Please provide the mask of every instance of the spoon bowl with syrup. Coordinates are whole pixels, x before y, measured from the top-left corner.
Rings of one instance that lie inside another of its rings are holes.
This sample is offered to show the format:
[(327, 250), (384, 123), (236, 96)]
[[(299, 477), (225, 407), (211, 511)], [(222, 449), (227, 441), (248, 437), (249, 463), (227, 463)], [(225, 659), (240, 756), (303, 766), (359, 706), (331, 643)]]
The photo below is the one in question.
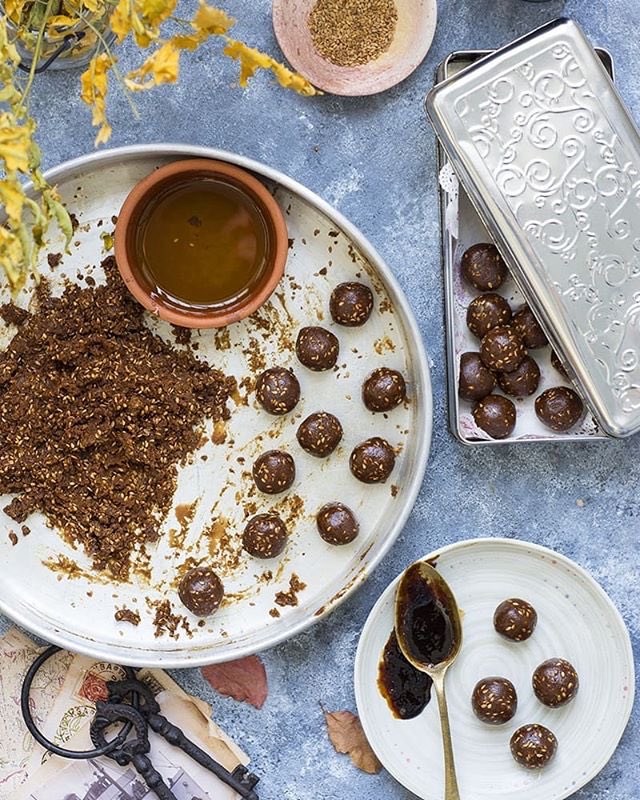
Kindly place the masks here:
[(288, 247), (288, 236), (283, 214), (268, 188), (247, 171), (225, 162), (206, 159), (190, 159), (173, 162), (158, 169), (134, 186), (123, 205), (115, 229), (115, 255), (119, 270), (129, 290), (143, 306), (174, 325), (196, 328), (222, 327), (249, 315), (266, 301), (283, 275)]
[(395, 633), (400, 650), (414, 668), (428, 675), (432, 680), (438, 703), (443, 743), (445, 775), (445, 800), (459, 800), (459, 795), (445, 690), (445, 678), (447, 671), (456, 659), (462, 645), (462, 629), (459, 611), (455, 598), (449, 586), (436, 569), (426, 562), (420, 561), (410, 566), (403, 574), (397, 588), (395, 604)]

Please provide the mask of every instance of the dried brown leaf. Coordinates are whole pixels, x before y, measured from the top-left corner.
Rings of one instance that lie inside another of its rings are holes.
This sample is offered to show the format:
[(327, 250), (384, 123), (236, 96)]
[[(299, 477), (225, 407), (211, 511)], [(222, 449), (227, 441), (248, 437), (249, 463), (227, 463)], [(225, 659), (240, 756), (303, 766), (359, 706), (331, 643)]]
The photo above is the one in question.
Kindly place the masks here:
[(325, 720), (330, 740), (337, 752), (349, 755), (354, 765), (365, 772), (375, 774), (380, 771), (381, 765), (366, 738), (359, 718), (350, 711), (340, 711), (332, 712), (324, 711)]
[(212, 665), (203, 667), (201, 671), (204, 678), (214, 689), (222, 694), (243, 702), (247, 702), (259, 709), (262, 707), (268, 695), (268, 687), (266, 671), (263, 663), (258, 656), (249, 656), (244, 658), (220, 664)]

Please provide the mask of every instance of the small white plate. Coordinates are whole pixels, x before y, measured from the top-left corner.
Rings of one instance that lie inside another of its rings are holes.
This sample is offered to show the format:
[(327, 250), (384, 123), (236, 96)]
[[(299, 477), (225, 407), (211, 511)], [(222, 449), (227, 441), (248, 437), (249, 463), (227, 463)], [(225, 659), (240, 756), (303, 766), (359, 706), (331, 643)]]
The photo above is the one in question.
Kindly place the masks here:
[[(548, 549), (522, 541), (503, 539), (479, 539), (449, 545), (425, 558), (437, 558), (437, 568), (451, 586), (463, 615), (463, 647), (447, 678), (447, 692), (461, 798), (465, 800), (495, 800), (501, 798), (524, 800), (562, 800), (577, 791), (602, 769), (615, 751), (629, 718), (634, 698), (634, 664), (628, 632), (618, 610), (595, 580), (574, 562)], [(440, 730), (434, 697), (420, 717), (406, 721), (395, 719), (377, 687), (379, 658), (392, 629), (396, 579), (389, 585), (372, 610), (362, 632), (355, 661), (355, 691), (359, 715), (369, 742), (386, 769), (405, 787), (424, 800), (441, 800), (444, 782)], [(531, 689), (531, 675), (538, 664), (551, 657), (565, 657), (577, 668), (581, 687), (574, 701), (553, 711), (538, 702)], [(516, 687), (519, 702), (516, 716), (504, 726), (489, 726), (475, 719), (469, 699), (477, 681), (492, 674), (509, 678)], [(510, 755), (509, 740), (513, 732), (524, 723), (540, 723), (551, 729), (558, 738), (558, 754), (546, 769), (530, 772), (518, 766)], [(538, 625), (532, 637), (524, 643), (509, 643), (496, 633), (491, 622), (496, 605), (510, 597), (520, 597), (531, 602), (538, 612)]]

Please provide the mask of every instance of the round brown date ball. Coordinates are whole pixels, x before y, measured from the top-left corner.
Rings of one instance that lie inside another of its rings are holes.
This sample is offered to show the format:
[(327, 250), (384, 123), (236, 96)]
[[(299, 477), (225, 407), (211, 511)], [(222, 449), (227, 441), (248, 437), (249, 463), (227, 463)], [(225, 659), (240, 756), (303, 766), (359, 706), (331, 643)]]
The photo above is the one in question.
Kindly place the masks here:
[(575, 391), (567, 387), (561, 386), (548, 389), (538, 396), (535, 401), (535, 407), (536, 415), (545, 426), (557, 432), (563, 432), (574, 426), (582, 418), (584, 407), (582, 401)]
[(467, 352), (462, 354), (460, 361), (460, 367), (458, 391), (460, 397), (466, 400), (473, 401), (481, 399), (491, 393), (496, 385), (496, 379), (494, 374), (485, 366), (478, 352)]
[(517, 368), (527, 354), (521, 338), (510, 326), (498, 326), (488, 331), (482, 339), (480, 349), (480, 354), (483, 361), (488, 368), (495, 371), (508, 372)]
[(286, 545), (288, 536), (285, 524), (277, 513), (263, 513), (255, 516), (250, 519), (244, 529), (242, 540), (244, 550), (256, 558), (268, 559), (276, 557), (281, 554)]
[(224, 594), (223, 584), (218, 576), (210, 566), (199, 566), (189, 570), (182, 578), (179, 585), (178, 592), (181, 601), (189, 611), (198, 616), (207, 616), (215, 612), (221, 604)]
[(532, 684), (535, 695), (542, 704), (551, 708), (559, 707), (571, 701), (577, 694), (579, 687), (579, 680), (577, 672), (571, 663), (564, 659), (554, 658), (546, 661), (539, 665), (533, 674)]
[(296, 472), (294, 460), (291, 455), (283, 451), (273, 450), (264, 453), (257, 458), (253, 465), (252, 473), (256, 485), (259, 490), (267, 494), (278, 494), (290, 488), (294, 481)]
[(327, 412), (317, 412), (312, 414), (303, 421), (297, 431), (297, 439), (301, 447), (307, 452), (318, 457), (326, 457), (334, 451), (342, 439), (343, 429), (341, 424), (337, 417)]
[(556, 352), (552, 350), (551, 355), (551, 364), (563, 377), (568, 378), (568, 374), (564, 366), (560, 360)]
[(368, 321), (373, 308), (374, 299), (371, 289), (366, 285), (356, 282), (344, 282), (335, 287), (330, 297), (330, 312), (333, 319), (336, 323), (349, 327), (359, 327)]
[(363, 385), (362, 395), (364, 404), (372, 412), (384, 412), (389, 411), (402, 403), (406, 398), (406, 384), (404, 378), (400, 372), (385, 367), (381, 367), (374, 370), (365, 381)]
[(342, 545), (350, 543), (357, 537), (359, 530), (359, 525), (352, 511), (342, 503), (333, 502), (325, 505), (319, 510), (316, 520), (319, 533), (324, 541), (333, 545)]
[(516, 410), (512, 401), (503, 396), (490, 394), (477, 402), (471, 412), (477, 425), (494, 439), (504, 439), (511, 435), (515, 427), (516, 421)]
[(499, 604), (494, 613), (493, 623), (496, 631), (504, 637), (516, 642), (521, 642), (530, 638), (534, 631), (537, 623), (537, 613), (532, 605), (526, 601), (519, 598), (510, 598)]
[(554, 734), (544, 726), (537, 724), (529, 724), (521, 727), (515, 731), (510, 740), (510, 747), (513, 758), (521, 766), (527, 769), (534, 770), (543, 768), (550, 762), (555, 755), (557, 748), (557, 740)]
[(300, 398), (300, 384), (292, 371), (281, 367), (273, 367), (266, 370), (258, 377), (256, 385), (256, 397), (261, 406), (268, 412), (275, 415), (283, 415), (294, 409)]
[(518, 334), (522, 339), (527, 349), (536, 349), (544, 347), (548, 344), (548, 340), (531, 309), (526, 305), (513, 315), (512, 325)]
[(474, 688), (472, 696), (472, 707), (475, 714), (481, 721), (493, 725), (501, 725), (511, 720), (517, 711), (517, 694), (514, 686), (508, 679), (493, 676), (485, 678), (479, 681)]
[(356, 446), (350, 455), (350, 468), (353, 475), (362, 482), (369, 484), (385, 482), (392, 472), (395, 465), (395, 454), (393, 449), (387, 441), (379, 437), (373, 437)]
[(465, 279), (477, 289), (484, 292), (498, 289), (507, 277), (508, 271), (506, 265), (494, 244), (487, 243), (480, 243), (472, 246), (466, 250), (462, 257), (461, 264), (462, 273)]
[(336, 336), (327, 329), (317, 326), (309, 326), (301, 329), (296, 340), (296, 353), (300, 362), (309, 369), (315, 371), (325, 371), (335, 366), (339, 353), (339, 342)]
[(468, 306), (466, 320), (469, 330), (477, 337), (481, 339), (493, 328), (510, 323), (512, 315), (511, 309), (506, 299), (494, 292), (476, 297)]
[(532, 395), (538, 388), (540, 380), (540, 370), (536, 362), (531, 357), (527, 355), (516, 369), (510, 372), (502, 372), (498, 374), (498, 384), (504, 393), (514, 397), (526, 397)]

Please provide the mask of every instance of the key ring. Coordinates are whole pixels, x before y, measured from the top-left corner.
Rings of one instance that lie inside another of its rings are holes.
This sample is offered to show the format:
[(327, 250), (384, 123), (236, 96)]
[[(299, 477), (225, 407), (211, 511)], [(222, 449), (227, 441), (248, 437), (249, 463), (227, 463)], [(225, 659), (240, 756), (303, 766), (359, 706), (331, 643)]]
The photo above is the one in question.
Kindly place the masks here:
[[(31, 734), (42, 747), (58, 756), (69, 759), (81, 760), (95, 758), (109, 754), (122, 746), (129, 735), (133, 725), (131, 721), (124, 722), (123, 726), (117, 736), (103, 745), (92, 750), (80, 751), (71, 750), (61, 747), (48, 739), (37, 727), (32, 715), (30, 707), (30, 696), (32, 684), (37, 673), (50, 658), (62, 650), (59, 646), (52, 645), (42, 652), (34, 661), (27, 672), (21, 689), (21, 710), (26, 726)], [(129, 680), (135, 680), (135, 671), (129, 667), (123, 667)], [(137, 694), (132, 694), (132, 705), (137, 709), (139, 705), (139, 698)]]

